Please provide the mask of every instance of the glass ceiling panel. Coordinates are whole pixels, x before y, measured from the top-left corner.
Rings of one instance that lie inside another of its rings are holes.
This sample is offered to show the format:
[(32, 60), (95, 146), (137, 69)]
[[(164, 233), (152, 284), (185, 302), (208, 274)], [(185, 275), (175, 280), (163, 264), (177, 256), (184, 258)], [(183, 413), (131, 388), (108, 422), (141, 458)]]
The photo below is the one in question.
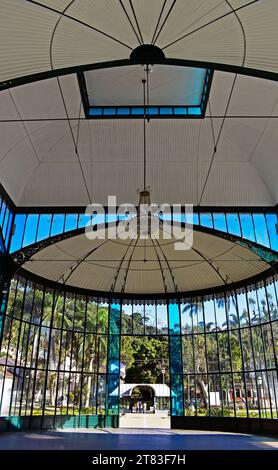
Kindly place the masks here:
[[(143, 104), (143, 98), (142, 79), (145, 77), (144, 66), (138, 65), (128, 66), (93, 70), (85, 72), (85, 78), (89, 102), (90, 106), (139, 106)], [(186, 67), (158, 65), (151, 66), (150, 83), (150, 105), (169, 105), (173, 106), (178, 105), (199, 106), (201, 102), (207, 71), (206, 69)]]

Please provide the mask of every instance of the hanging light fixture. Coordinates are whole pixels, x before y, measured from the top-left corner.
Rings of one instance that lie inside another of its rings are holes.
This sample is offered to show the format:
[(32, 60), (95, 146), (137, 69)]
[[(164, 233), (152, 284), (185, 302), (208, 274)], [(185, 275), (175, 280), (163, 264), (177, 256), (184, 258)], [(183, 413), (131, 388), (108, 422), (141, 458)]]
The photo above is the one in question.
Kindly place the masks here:
[(153, 238), (158, 238), (159, 224), (159, 218), (156, 212), (150, 211), (151, 202), (150, 191), (146, 184), (147, 178), (147, 164), (146, 160), (147, 156), (146, 135), (146, 128), (150, 118), (148, 113), (149, 107), (149, 75), (151, 71), (150, 65), (146, 64), (144, 68), (145, 76), (142, 80), (143, 88), (143, 104), (144, 108), (143, 127), (143, 189), (139, 191), (139, 200), (137, 216), (130, 221), (129, 228), (137, 237), (142, 239)]

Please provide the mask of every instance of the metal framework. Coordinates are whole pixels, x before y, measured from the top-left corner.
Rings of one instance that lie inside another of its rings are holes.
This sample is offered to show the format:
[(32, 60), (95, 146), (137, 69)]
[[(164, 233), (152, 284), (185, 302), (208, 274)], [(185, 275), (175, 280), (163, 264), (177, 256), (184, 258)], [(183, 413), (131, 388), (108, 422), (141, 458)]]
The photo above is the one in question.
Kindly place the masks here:
[[(198, 229), (221, 232), (221, 236), (228, 237), (257, 251), (271, 266), (261, 279), (248, 279), (248, 284), (230, 285), (227, 291), (202, 292), (170, 297), (149, 302), (119, 298), (97, 299), (97, 293), (77, 292), (60, 285), (52, 284), (26, 274), (13, 276), (15, 267), (9, 252), (18, 227), (16, 218), (21, 215), (23, 222), (14, 260), (18, 262), (17, 267), (36, 250), (65, 237), (71, 236), (84, 229), (79, 225), (82, 208), (16, 208), (0, 186), (0, 216), (1, 220), (0, 247), (0, 409), (7, 405), (6, 420), (20, 427), (22, 417), (30, 417), (29, 426), (45, 427), (49, 419), (54, 427), (59, 424), (80, 426), (95, 416), (119, 416), (119, 396), (110, 395), (120, 383), (119, 363), (121, 356), (121, 338), (129, 334), (167, 336), (169, 347), (169, 368), (171, 392), (171, 416), (176, 417), (188, 416), (273, 419), (277, 418), (278, 388), (277, 374), (278, 310), (278, 276), (273, 275), (278, 248), (277, 235), (277, 208), (198, 208), (195, 223)], [(245, 32), (241, 23), (244, 40), (244, 55), (241, 67), (224, 64), (161, 58), (157, 63), (215, 70), (278, 81), (278, 74), (244, 67), (246, 48)], [(81, 75), (83, 71), (134, 64), (130, 59), (53, 70), (0, 82), (0, 91), (44, 79), (74, 73)], [(26, 241), (27, 223), (37, 213), (37, 223), (32, 241)], [(39, 238), (40, 222), (47, 213), (49, 220), (43, 238)], [(62, 228), (52, 233), (56, 214), (62, 215)], [(66, 219), (75, 214), (76, 226), (66, 230)], [(10, 399), (5, 401), (7, 380), (12, 383)], [(135, 315), (141, 319), (140, 332), (135, 321)], [(131, 330), (124, 329), (129, 315)], [(160, 32), (156, 30), (152, 39), (156, 40)], [(235, 9), (228, 14), (237, 14)]]
[[(247, 208), (243, 211), (241, 208), (237, 209), (217, 208), (202, 208), (202, 210), (194, 210), (193, 217), (193, 222), (195, 229), (212, 229), (214, 233), (220, 236), (226, 233), (232, 237), (235, 236), (273, 250), (278, 252), (278, 242), (277, 227), (278, 221), (276, 208)], [(31, 208), (17, 211), (15, 215), (13, 230), (13, 235), (11, 239), (11, 253), (17, 251), (22, 248), (63, 233), (76, 231), (94, 222), (94, 218), (85, 215), (85, 208), (69, 208), (69, 211), (52, 208), (48, 210), (44, 208)], [(95, 223), (99, 224), (102, 223), (115, 222), (120, 219), (116, 211), (112, 215), (106, 207), (105, 212), (99, 219), (95, 219)], [(186, 221), (182, 212), (179, 219), (181, 223)]]
[[(135, 64), (129, 59), (125, 59), (121, 60), (111, 61), (94, 64), (88, 64), (81, 66), (76, 66), (52, 70), (45, 72), (38, 73), (12, 79), (0, 83), (0, 90), (3, 90), (29, 83), (54, 77), (92, 70), (114, 67), (125, 66)], [(188, 67), (203, 68), (237, 74), (256, 77), (276, 81), (278, 81), (278, 73), (262, 70), (241, 66), (202, 61), (198, 61), (177, 59), (169, 59), (165, 58), (163, 62), (164, 64), (169, 65), (183, 66)]]
[[(277, 419), (278, 387), (277, 372), (278, 306), (277, 297), (278, 277), (271, 277), (248, 289), (228, 290), (219, 295), (190, 297), (178, 302), (160, 304), (117, 301), (104, 301), (88, 296), (52, 289), (47, 285), (41, 285), (17, 275), (10, 284), (1, 349), (0, 369), (1, 385), (0, 395), (2, 411), (6, 421), (17, 422), (19, 429), (23, 419), (29, 418), (29, 426), (47, 427), (49, 422), (54, 426), (70, 426), (93, 422), (93, 416), (119, 416), (120, 410), (119, 396), (114, 391), (119, 388), (120, 378), (121, 344), (125, 336), (167, 338), (169, 350), (169, 383), (171, 390), (171, 416), (180, 416)], [(13, 390), (6, 396), (9, 387)]]
[(88, 94), (85, 77), (83, 72), (77, 73), (80, 91), (82, 99), (83, 107), (87, 119), (143, 119), (145, 115), (149, 119), (201, 119), (205, 117), (213, 76), (213, 71), (208, 69), (206, 75), (201, 100), (199, 104), (190, 106), (185, 103), (180, 105), (160, 105), (160, 104), (148, 106), (119, 106), (115, 105), (107, 106), (93, 106), (89, 104)]

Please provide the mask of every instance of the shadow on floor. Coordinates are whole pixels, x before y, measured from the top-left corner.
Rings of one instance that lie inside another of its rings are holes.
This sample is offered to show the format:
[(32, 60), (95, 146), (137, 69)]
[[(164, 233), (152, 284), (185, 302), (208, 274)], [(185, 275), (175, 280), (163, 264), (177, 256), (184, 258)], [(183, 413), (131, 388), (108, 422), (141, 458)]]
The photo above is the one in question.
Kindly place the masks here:
[(278, 439), (262, 436), (249, 435), (198, 431), (165, 430), (127, 429), (96, 430), (88, 431), (81, 429), (77, 431), (47, 431), (6, 433), (0, 434), (0, 450), (116, 450), (204, 450), (278, 450)]

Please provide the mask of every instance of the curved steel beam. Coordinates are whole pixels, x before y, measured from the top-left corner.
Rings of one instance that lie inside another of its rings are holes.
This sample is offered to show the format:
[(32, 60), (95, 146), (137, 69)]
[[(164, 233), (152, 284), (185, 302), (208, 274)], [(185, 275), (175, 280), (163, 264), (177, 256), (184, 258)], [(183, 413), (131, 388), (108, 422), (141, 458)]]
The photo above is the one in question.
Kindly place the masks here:
[[(9, 79), (0, 82), (0, 91), (25, 84), (60, 76), (81, 72), (123, 66), (131, 66), (135, 64), (129, 59), (122, 59), (120, 60), (110, 61), (93, 64), (87, 64), (56, 69)], [(159, 64), (199, 68), (203, 68), (230, 73), (255, 77), (274, 81), (278, 81), (278, 73), (260, 69), (256, 69), (243, 66), (213, 62), (189, 60), (172, 58), (167, 58)]]

